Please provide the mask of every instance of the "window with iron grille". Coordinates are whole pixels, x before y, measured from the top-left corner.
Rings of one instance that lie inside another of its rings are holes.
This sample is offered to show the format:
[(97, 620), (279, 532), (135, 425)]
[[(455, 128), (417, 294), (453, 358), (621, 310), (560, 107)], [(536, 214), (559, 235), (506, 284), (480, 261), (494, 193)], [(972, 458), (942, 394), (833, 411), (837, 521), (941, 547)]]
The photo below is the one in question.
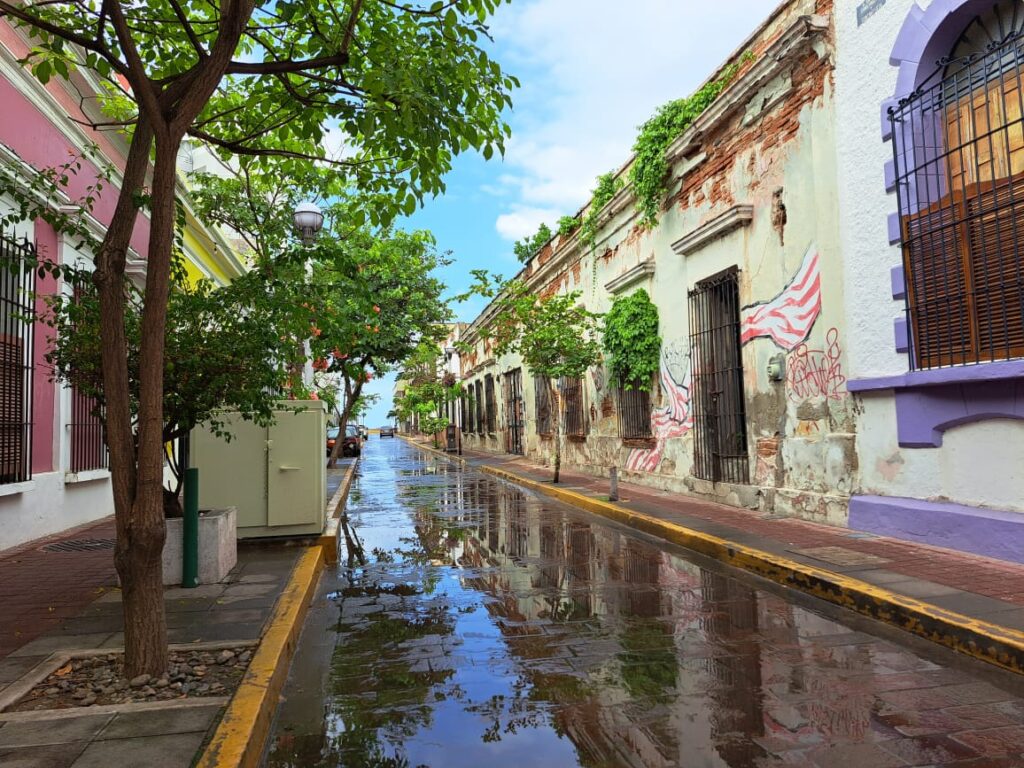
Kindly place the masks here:
[[(75, 473), (108, 468), (108, 456), (103, 425), (102, 413), (96, 400), (79, 390), (75, 385), (71, 387), (71, 419), (68, 425), (70, 454), (69, 461), (69, 470)], [(75, 302), (79, 300), (81, 293), (77, 287), (74, 293)]]
[(1018, 31), (990, 45), (981, 46), (981, 35), (963, 36), (949, 58), (915, 92), (890, 110), (906, 289), (906, 308), (913, 368), (931, 368), (1024, 357), (1024, 273), (1021, 262), (1024, 243), (1024, 123), (1022, 119), (1022, 72), (1024, 36)]
[(7, 484), (31, 480), (32, 432), (31, 428), (34, 361), (33, 323), (25, 319), (34, 316), (35, 271), (30, 263), (35, 257), (34, 247), (26, 240), (19, 241), (5, 233), (0, 233), (0, 483)]
[(551, 384), (550, 378), (536, 376), (534, 380), (536, 424), (536, 430), (538, 435), (548, 436), (552, 434), (554, 423), (552, 419)]
[(497, 413), (495, 399), (494, 379), (492, 375), (488, 374), (484, 379), (485, 396), (486, 429), (488, 433), (496, 433), (496, 421)]
[(620, 437), (625, 440), (634, 439), (647, 439), (652, 436), (651, 427), (651, 409), (649, 392), (635, 387), (628, 389), (620, 384), (617, 390), (618, 410)]
[(476, 433), (482, 435), (484, 432), (484, 415), (483, 408), (484, 404), (483, 395), (482, 383), (479, 379), (475, 384), (476, 402)]
[(689, 315), (694, 427), (694, 476), (715, 482), (749, 483), (749, 463), (747, 442), (740, 325), (738, 270), (733, 267), (699, 282), (689, 293)]
[(564, 423), (565, 435), (573, 437), (582, 437), (586, 435), (586, 425), (584, 403), (583, 383), (581, 378), (562, 377), (559, 383), (560, 394), (564, 401)]

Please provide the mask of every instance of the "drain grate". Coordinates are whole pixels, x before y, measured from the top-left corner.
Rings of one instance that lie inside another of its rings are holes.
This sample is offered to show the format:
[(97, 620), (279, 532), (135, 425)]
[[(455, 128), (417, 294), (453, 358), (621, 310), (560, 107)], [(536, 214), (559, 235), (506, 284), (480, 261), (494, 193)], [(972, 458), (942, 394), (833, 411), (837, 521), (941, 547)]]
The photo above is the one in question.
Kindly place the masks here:
[(54, 552), (83, 552), (114, 549), (115, 543), (115, 539), (77, 539), (57, 542), (40, 547), (43, 551)]

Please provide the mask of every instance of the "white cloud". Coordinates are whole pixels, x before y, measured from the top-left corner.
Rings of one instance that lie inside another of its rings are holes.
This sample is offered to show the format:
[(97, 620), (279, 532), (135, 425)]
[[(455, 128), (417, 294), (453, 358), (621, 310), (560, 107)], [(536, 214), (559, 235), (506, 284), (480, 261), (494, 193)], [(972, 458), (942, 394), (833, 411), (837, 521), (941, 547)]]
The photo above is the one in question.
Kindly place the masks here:
[(504, 239), (514, 241), (535, 234), (541, 223), (546, 223), (554, 229), (560, 210), (553, 208), (542, 208), (514, 205), (511, 211), (498, 216), (495, 226), (498, 233)]
[[(692, 93), (776, 6), (775, 0), (733, 0), (717, 3), (689, 0), (537, 0), (504, 6), (494, 20), (493, 31), (500, 47), (498, 58), (507, 70), (520, 76), (524, 86), (514, 95), (516, 110), (512, 117), (514, 134), (506, 150), (503, 174), (495, 191), (510, 191), (506, 210), (495, 223), (501, 235), (513, 238), (534, 231), (540, 219), (552, 223), (560, 214), (573, 213), (587, 200), (597, 175), (620, 167), (627, 159), (637, 128), (661, 103)], [(542, 211), (545, 219), (532, 214)]]

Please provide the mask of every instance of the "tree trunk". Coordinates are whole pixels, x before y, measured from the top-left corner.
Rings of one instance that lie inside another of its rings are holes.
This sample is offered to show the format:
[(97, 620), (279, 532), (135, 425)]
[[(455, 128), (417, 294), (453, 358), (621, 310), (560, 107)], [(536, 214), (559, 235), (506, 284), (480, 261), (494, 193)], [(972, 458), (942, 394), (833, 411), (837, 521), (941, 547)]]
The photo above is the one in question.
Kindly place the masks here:
[(343, 441), (349, 417), (354, 403), (361, 393), (363, 382), (361, 381), (356, 382), (355, 387), (350, 389), (349, 383), (346, 377), (345, 386), (346, 400), (344, 408), (339, 417), (339, 434), (328, 462), (328, 468), (335, 468), (339, 457), (341, 456), (343, 445)]
[(125, 674), (131, 678), (140, 674), (160, 675), (166, 671), (168, 654), (166, 619), (163, 600), (162, 552), (166, 536), (163, 493), (163, 385), (166, 318), (170, 281), (170, 260), (174, 234), (176, 162), (180, 139), (164, 134), (156, 137), (156, 155), (152, 186), (152, 202), (144, 305), (141, 332), (143, 341), (139, 363), (139, 396), (136, 486), (128, 532), (128, 549), (121, 565), (125, 619)]

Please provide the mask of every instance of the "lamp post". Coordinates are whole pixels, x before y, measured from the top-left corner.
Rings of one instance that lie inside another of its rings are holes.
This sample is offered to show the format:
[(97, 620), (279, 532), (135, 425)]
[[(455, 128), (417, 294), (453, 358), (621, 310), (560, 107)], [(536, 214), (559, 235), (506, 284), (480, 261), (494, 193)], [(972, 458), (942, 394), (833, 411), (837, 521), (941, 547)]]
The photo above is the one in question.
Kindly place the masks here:
[(303, 244), (309, 246), (315, 241), (318, 232), (323, 228), (324, 216), (320, 208), (311, 202), (302, 202), (297, 205), (293, 214), (293, 224)]
[[(293, 225), (303, 245), (308, 247), (313, 244), (324, 223), (324, 215), (320, 208), (312, 202), (301, 202), (296, 207), (293, 213)], [(306, 361), (303, 367), (303, 380), (311, 386), (314, 378), (310, 351), (310, 345), (307, 340), (304, 344)], [(312, 275), (312, 263), (306, 263), (306, 276)]]

